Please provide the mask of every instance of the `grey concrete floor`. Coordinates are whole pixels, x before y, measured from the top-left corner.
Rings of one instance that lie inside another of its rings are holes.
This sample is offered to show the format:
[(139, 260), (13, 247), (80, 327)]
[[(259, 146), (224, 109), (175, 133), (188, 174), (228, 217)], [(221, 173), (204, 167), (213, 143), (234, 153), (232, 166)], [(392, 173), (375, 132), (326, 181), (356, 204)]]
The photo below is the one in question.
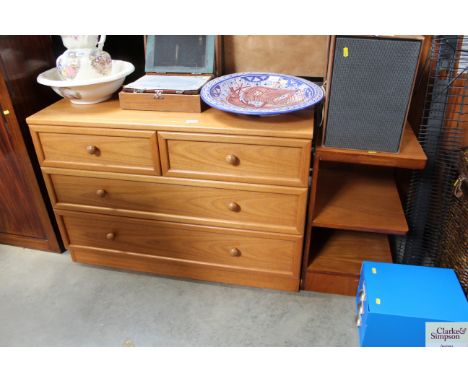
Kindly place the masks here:
[(0, 346), (358, 346), (357, 331), (354, 325), (354, 303), (352, 297), (307, 292), (293, 293), (184, 280), (93, 267), (73, 263), (68, 254), (61, 255), (4, 245), (0, 245)]

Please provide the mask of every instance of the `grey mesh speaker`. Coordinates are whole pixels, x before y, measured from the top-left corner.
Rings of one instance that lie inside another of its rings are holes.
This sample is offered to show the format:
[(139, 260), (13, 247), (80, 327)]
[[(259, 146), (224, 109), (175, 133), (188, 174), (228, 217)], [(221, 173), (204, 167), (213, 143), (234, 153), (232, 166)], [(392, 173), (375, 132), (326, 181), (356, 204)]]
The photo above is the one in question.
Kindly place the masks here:
[(417, 39), (348, 37), (336, 36), (329, 77), (328, 98), (324, 139), (324, 146), (341, 148), (390, 152), (398, 152), (411, 96), (421, 48), (421, 40)]

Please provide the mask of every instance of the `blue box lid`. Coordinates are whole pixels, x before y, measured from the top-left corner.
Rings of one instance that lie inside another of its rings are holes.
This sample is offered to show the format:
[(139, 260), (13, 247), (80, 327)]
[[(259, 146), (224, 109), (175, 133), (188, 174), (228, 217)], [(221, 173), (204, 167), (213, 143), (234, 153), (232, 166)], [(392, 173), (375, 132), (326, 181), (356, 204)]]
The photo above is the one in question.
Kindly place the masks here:
[(145, 71), (148, 73), (172, 73), (203, 74), (213, 74), (214, 70), (215, 46), (215, 36), (205, 35), (149, 35), (146, 41), (146, 50)]
[(462, 322), (468, 321), (468, 302), (453, 269), (408, 265), (372, 262), (364, 261), (361, 272), (364, 276), (366, 293), (369, 311), (375, 313), (424, 318), (428, 320)]

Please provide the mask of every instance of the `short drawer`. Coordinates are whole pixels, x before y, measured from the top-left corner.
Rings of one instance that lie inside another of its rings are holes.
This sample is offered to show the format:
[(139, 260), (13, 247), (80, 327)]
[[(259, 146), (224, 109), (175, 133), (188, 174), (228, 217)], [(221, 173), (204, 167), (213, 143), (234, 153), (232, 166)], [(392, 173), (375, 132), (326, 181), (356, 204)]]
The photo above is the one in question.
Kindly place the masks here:
[(209, 134), (196, 134), (169, 132), (159, 132), (158, 137), (161, 154), (162, 175), (169, 176), (191, 178), (197, 178), (280, 185), (301, 186), (307, 187), (310, 162), (310, 140), (255, 137), (245, 137)]
[[(57, 170), (49, 169), (53, 172), (48, 175), (53, 185), (57, 208), (68, 208), (85, 211), (183, 222), (246, 229), (253, 229), (296, 234), (302, 234), (304, 227), (304, 219), (307, 189), (273, 186), (255, 186), (236, 183), (225, 183), (210, 181), (196, 181), (138, 176), (114, 175), (112, 179), (110, 174), (68, 170), (66, 175)], [(69, 175), (74, 173), (80, 175)]]
[(186, 262), (197, 264), (209, 264), (224, 268), (265, 272), (286, 276), (299, 276), (299, 263), (302, 241), (300, 236), (293, 236), (209, 227), (205, 227), (176, 223), (90, 214), (67, 211), (56, 211), (63, 219), (71, 246), (82, 246), (149, 255), (154, 257), (176, 259)]
[(159, 154), (157, 145), (156, 132), (104, 129), (64, 128), (47, 128), (41, 127), (39, 131), (32, 128), (36, 146), (39, 146), (38, 153), (42, 166), (71, 168), (156, 175), (160, 174)]

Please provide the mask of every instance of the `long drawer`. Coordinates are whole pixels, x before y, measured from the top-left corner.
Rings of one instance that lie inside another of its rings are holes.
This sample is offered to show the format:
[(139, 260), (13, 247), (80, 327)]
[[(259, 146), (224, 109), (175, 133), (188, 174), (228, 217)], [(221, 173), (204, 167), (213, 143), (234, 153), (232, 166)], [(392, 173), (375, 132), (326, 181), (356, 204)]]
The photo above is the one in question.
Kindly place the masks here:
[(175, 259), (157, 257), (141, 254), (123, 252), (112, 250), (72, 245), (70, 248), (71, 255), (74, 261), (86, 264), (150, 273), (161, 275), (174, 276), (180, 278), (185, 278), (224, 283), (290, 291), (298, 291), (299, 287), (299, 278), (270, 273), (246, 271), (233, 268), (222, 268), (214, 266), (210, 264), (186, 262)]
[(99, 129), (91, 129), (71, 127), (66, 129), (62, 128), (40, 126), (42, 127), (31, 127), (36, 146), (40, 148), (38, 155), (42, 166), (81, 169), (131, 173), (139, 174), (160, 175), (159, 153), (157, 143), (156, 132), (131, 130)]
[(170, 259), (187, 264), (203, 264), (222, 269), (257, 272), (285, 277), (299, 277), (299, 265), (302, 240), (300, 236), (274, 234), (209, 227), (203, 227), (184, 224), (92, 214), (56, 210), (63, 220), (70, 243), (70, 249), (77, 246), (117, 251), (122, 253), (146, 255), (161, 259)]
[(158, 132), (159, 148), (160, 146), (162, 172), (164, 176), (221, 180), (267, 184), (271, 184), (307, 187), (310, 157), (310, 140), (255, 137), (245, 137), (210, 134), (198, 134), (163, 132)]
[(246, 229), (253, 229), (298, 234), (303, 233), (307, 189), (272, 186), (263, 186), (207, 181), (180, 180), (156, 177), (118, 175), (86, 171), (62, 170), (49, 168), (44, 170), (46, 177), (50, 177), (55, 197), (55, 207), (85, 211), (172, 221)]

